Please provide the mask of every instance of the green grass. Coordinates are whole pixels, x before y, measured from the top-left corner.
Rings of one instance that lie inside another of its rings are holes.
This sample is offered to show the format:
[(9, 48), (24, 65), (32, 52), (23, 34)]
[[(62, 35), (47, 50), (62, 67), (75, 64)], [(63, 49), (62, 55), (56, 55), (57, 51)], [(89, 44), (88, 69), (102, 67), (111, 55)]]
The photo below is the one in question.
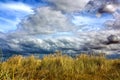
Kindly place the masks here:
[(109, 59), (104, 58), (106, 57), (100, 56), (93, 56), (82, 54), (76, 57), (77, 58), (72, 58), (72, 57), (65, 55), (60, 54), (62, 53), (57, 53), (55, 54), (46, 56), (42, 59), (35, 58), (34, 56), (30, 56), (25, 58), (26, 57), (19, 56), (15, 56), (10, 58), (6, 61), (0, 63), (0, 80), (120, 80), (120, 60), (118, 59), (113, 59), (115, 60)]

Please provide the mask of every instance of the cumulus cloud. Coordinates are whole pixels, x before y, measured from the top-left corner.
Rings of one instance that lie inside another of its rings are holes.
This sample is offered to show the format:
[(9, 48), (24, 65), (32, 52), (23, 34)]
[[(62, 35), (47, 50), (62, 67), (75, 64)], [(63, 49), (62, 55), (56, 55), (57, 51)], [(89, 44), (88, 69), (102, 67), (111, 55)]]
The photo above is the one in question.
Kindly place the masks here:
[(69, 19), (63, 14), (62, 13), (61, 11), (57, 11), (49, 7), (40, 7), (42, 8), (38, 8), (35, 10), (35, 14), (28, 16), (25, 20), (24, 18), (20, 24), (19, 23), (18, 31), (22, 31), (27, 33), (30, 34), (46, 34), (60, 32), (70, 31), (74, 30), (73, 24), (69, 21), (71, 20), (67, 20)]
[[(94, 52), (104, 52), (108, 54), (118, 54), (120, 49), (120, 44), (106, 44), (107, 38), (109, 36), (112, 34), (116, 35), (120, 35), (120, 34), (119, 30), (114, 30), (96, 31), (87, 31), (83, 32), (75, 31), (73, 34), (72, 30), (73, 31), (77, 29), (61, 11), (72, 12), (78, 10), (80, 10), (84, 7), (78, 3), (83, 3), (85, 1), (81, 2), (81, 0), (77, 0), (73, 2), (72, 0), (65, 0), (67, 1), (59, 0), (60, 1), (54, 0), (46, 0), (54, 4), (57, 8), (57, 9), (50, 6), (51, 7), (41, 7), (36, 9), (34, 14), (30, 15), (21, 21), (22, 22), (18, 25), (18, 29), (12, 33), (7, 34), (6, 37), (7, 38), (0, 37), (0, 47), (1, 47), (6, 51), (11, 51), (19, 53), (49, 53), (54, 52), (57, 50), (61, 50), (65, 53), (76, 53), (87, 52), (85, 53)], [(66, 32), (68, 34), (60, 34), (60, 32), (63, 33), (63, 32), (65, 33)], [(85, 6), (85, 5), (87, 2), (83, 5)], [(80, 20), (82, 20), (81, 17)], [(88, 21), (92, 22), (89, 20), (88, 20)], [(1, 33), (0, 36), (2, 35)]]
[(56, 9), (61, 10), (65, 12), (70, 12), (81, 11), (86, 5), (90, 0), (74, 0), (76, 1), (70, 0), (44, 0), (49, 2), (53, 4), (54, 4), (55, 8), (58, 8)]

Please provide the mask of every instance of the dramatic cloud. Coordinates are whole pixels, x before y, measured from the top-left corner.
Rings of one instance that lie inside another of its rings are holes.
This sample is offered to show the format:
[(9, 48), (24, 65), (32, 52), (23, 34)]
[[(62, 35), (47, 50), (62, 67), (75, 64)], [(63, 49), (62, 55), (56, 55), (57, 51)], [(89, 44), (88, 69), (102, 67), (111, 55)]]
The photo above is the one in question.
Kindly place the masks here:
[(26, 53), (49, 53), (54, 52), (58, 50), (60, 50), (65, 53), (73, 54), (74, 55), (73, 53), (106, 53), (107, 55), (118, 54), (119, 54), (120, 47), (120, 43), (112, 43), (108, 44), (108, 40), (107, 38), (111, 35), (120, 35), (119, 30), (109, 30), (96, 32), (94, 31), (83, 33), (80, 32), (80, 33), (73, 34), (73, 36), (61, 36), (57, 35), (55, 38), (53, 35), (45, 35), (39, 37), (34, 35), (35, 36), (27, 36), (12, 38), (8, 36), (7, 39), (1, 39), (1, 47), (7, 51), (10, 51), (23, 54)]
[(74, 31), (74, 28), (72, 24), (65, 15), (60, 12), (62, 11), (57, 11), (49, 7), (40, 7), (42, 8), (37, 8), (35, 12), (35, 14), (31, 15), (27, 18), (23, 20), (22, 21), (19, 25), (18, 30), (18, 31), (22, 31), (27, 33), (30, 34), (46, 34), (60, 32), (70, 31)]
[[(0, 33), (0, 46), (6, 54), (7, 53), (19, 53), (23, 54), (28, 55), (31, 53), (49, 53), (54, 52), (58, 50), (60, 50), (65, 53), (71, 53), (69, 54), (76, 53), (88, 53), (95, 52), (99, 53), (114, 54), (119, 54), (120, 52), (120, 43), (109, 43), (108, 38), (111, 35), (120, 35), (119, 29), (117, 30), (112, 29), (110, 30), (97, 30), (97, 27), (101, 28), (106, 27), (101, 23), (103, 23), (108, 20), (114, 18), (108, 17), (96, 18), (95, 16), (95, 12), (102, 4), (106, 4), (104, 2), (108, 1), (107, 0), (103, 0), (103, 2), (99, 0), (95, 0), (95, 1), (94, 5), (93, 2), (89, 2), (89, 3), (85, 8), (85, 6), (88, 2), (90, 0), (77, 0), (73, 2), (72, 0), (47, 0), (45, 1), (49, 2), (53, 4), (48, 4), (47, 7), (40, 7), (35, 10), (34, 14), (28, 16), (21, 20), (20, 24), (18, 26), (17, 30), (14, 31), (14, 32), (3, 34), (4, 33)], [(87, 12), (88, 10), (92, 10), (90, 12), (94, 14), (91, 17), (91, 15), (81, 13), (74, 17), (73, 18), (77, 20), (73, 24), (77, 23), (77, 27), (70, 22), (72, 21), (69, 17), (68, 19), (69, 14), (63, 13), (62, 11), (71, 13), (72, 12), (77, 11), (81, 11), (81, 9), (85, 9), (83, 10)], [(92, 31), (88, 31), (92, 29), (94, 28), (94, 30)], [(117, 17), (119, 19), (114, 19), (116, 20), (120, 19)], [(106, 25), (109, 24), (108, 22)], [(116, 24), (115, 21), (114, 24)], [(88, 30), (85, 29), (87, 28)]]
[(74, 0), (76, 1), (70, 0), (44, 0), (54, 4), (55, 8), (58, 8), (56, 9), (61, 10), (65, 12), (70, 12), (81, 11), (86, 5), (90, 0)]

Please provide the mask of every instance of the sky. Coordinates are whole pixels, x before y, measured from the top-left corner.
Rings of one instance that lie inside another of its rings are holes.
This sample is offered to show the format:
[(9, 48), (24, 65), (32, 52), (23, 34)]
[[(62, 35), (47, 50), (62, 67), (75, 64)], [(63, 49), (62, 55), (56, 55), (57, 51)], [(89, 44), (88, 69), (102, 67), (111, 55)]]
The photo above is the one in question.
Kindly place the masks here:
[[(114, 45), (106, 45), (101, 43), (101, 41), (106, 41), (108, 36), (112, 35), (113, 34), (118, 35), (119, 33), (119, 10), (112, 14), (106, 13), (102, 14), (101, 18), (96, 16), (97, 11), (101, 6), (107, 4), (105, 3), (109, 2), (113, 3), (115, 1), (111, 0), (81, 0), (77, 0), (73, 2), (73, 0), (0, 0), (0, 48), (2, 48), (5, 53), (20, 53), (26, 55), (24, 54), (35, 53), (47, 53), (54, 52), (58, 50), (60, 50), (64, 53), (78, 53), (86, 51), (87, 52), (95, 51), (102, 52), (107, 52), (107, 54), (112, 54), (114, 53), (119, 54), (119, 44), (112, 46)], [(101, 47), (101, 46), (106, 48), (101, 48), (97, 50), (93, 47)], [(114, 48), (118, 49), (115, 51), (113, 51), (113, 47)], [(4, 54), (7, 55), (9, 54)]]
[[(0, 3), (0, 7), (1, 5), (0, 10), (0, 29), (1, 27), (0, 31), (3, 32), (8, 32), (12, 30), (15, 30), (17, 27), (17, 23), (18, 25), (21, 20), (22, 19), (28, 15), (31, 14), (33, 14), (34, 11), (33, 10), (34, 6), (37, 6), (35, 5), (30, 5), (30, 3), (26, 3), (19, 1), (15, 0), (17, 1), (13, 0), (1, 0)], [(4, 23), (6, 24), (3, 24)]]
[[(34, 14), (34, 10), (33, 9), (38, 7), (43, 6), (49, 5), (49, 3), (45, 3), (45, 1), (35, 0), (30, 0), (32, 1), (28, 0), (30, 1), (25, 0), (21, 1), (23, 0), (1, 0), (0, 3), (1, 7), (0, 8), (0, 31), (5, 33), (8, 32), (12, 31), (17, 29), (17, 26), (21, 21), (23, 19), (27, 16), (31, 14)], [(82, 14), (83, 13), (79, 14), (78, 16), (74, 16), (74, 17), (75, 18), (70, 20), (76, 25), (84, 25), (93, 26), (94, 29), (93, 30), (95, 29), (99, 29), (103, 27), (100, 27), (102, 26), (101, 24), (105, 22), (107, 18), (108, 19), (113, 18), (110, 16), (104, 16), (100, 19), (95, 16), (95, 14), (91, 14), (87, 13), (89, 14), (84, 13)], [(82, 30), (86, 30), (84, 29), (88, 30), (92, 30), (91, 29), (90, 29), (87, 27)], [(93, 25), (99, 25), (101, 26), (98, 28), (97, 26), (97, 28)], [(96, 20), (99, 20), (99, 22), (96, 22)], [(68, 10), (67, 8), (66, 12)], [(93, 17), (90, 16), (92, 15)], [(74, 3), (73, 5), (75, 5)]]

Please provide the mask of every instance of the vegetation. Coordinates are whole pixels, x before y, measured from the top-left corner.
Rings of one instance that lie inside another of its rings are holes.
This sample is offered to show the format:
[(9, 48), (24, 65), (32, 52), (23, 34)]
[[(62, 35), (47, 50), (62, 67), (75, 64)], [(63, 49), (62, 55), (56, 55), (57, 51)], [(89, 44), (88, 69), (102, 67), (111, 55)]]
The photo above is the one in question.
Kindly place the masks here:
[(112, 59), (106, 59), (105, 57), (101, 56), (93, 56), (82, 54), (76, 57), (77, 58), (72, 58), (72, 57), (65, 55), (60, 54), (62, 53), (56, 53), (56, 54), (45, 56), (44, 58), (40, 59), (36, 58), (33, 56), (25, 57), (27, 58), (20, 56), (15, 56), (10, 58), (6, 61), (0, 63), (0, 80), (120, 80), (120, 60), (118, 59), (110, 60)]
[(3, 59), (3, 55), (1, 47), (0, 49), (0, 61), (1, 63)]

